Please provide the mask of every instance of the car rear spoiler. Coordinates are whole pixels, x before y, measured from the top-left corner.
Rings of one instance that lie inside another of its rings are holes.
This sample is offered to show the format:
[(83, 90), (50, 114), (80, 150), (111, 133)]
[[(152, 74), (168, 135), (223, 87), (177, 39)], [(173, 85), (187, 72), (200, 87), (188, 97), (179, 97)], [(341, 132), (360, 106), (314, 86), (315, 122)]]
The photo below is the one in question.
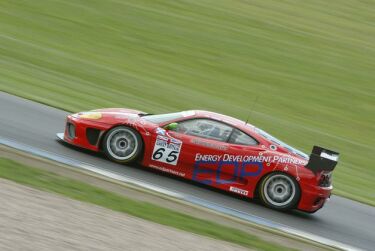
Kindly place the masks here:
[(306, 167), (316, 173), (320, 171), (333, 171), (338, 162), (339, 153), (318, 146), (314, 146), (308, 163), (307, 163)]

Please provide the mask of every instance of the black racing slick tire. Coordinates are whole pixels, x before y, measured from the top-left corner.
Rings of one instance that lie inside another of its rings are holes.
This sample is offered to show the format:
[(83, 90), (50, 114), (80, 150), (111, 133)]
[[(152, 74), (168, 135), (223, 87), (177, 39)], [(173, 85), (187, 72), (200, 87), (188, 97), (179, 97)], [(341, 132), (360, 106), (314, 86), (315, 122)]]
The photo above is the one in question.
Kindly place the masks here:
[(123, 126), (119, 126), (113, 128), (106, 133), (104, 138), (102, 142), (102, 147), (103, 151), (108, 158), (113, 161), (120, 163), (126, 164), (130, 164), (136, 162), (139, 158), (142, 152), (143, 147), (143, 143), (142, 139), (140, 135), (137, 131), (130, 127)]
[(284, 211), (294, 209), (299, 201), (301, 194), (299, 185), (294, 178), (284, 173), (280, 172), (273, 172), (264, 177), (261, 181), (260, 185), (258, 189), (259, 197), (262, 203), (266, 206), (270, 208), (279, 210)]

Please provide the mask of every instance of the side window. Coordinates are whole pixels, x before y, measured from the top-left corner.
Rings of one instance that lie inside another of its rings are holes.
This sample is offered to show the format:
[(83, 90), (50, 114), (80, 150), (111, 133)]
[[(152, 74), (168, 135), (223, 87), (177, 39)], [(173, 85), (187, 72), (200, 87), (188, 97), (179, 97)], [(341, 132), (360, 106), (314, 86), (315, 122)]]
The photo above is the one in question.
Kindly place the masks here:
[(190, 120), (183, 121), (178, 123), (178, 128), (174, 131), (181, 133), (194, 136), (205, 138), (226, 142), (228, 139), (233, 129), (233, 128), (223, 123), (216, 121), (208, 119), (194, 119)]
[(233, 144), (246, 145), (258, 145), (258, 142), (253, 138), (248, 135), (237, 129), (234, 129), (234, 130), (229, 140), (229, 143)]

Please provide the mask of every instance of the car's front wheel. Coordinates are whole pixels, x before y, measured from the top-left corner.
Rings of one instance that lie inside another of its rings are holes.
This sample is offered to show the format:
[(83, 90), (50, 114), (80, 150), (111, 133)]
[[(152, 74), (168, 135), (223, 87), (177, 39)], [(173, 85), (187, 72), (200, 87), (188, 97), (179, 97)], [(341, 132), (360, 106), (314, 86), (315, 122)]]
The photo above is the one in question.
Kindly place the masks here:
[(116, 162), (123, 163), (133, 163), (139, 158), (142, 151), (143, 145), (142, 139), (138, 132), (132, 128), (124, 126), (119, 126), (114, 128), (113, 128), (107, 132), (102, 142), (102, 147), (104, 152), (108, 158)]
[(268, 175), (261, 181), (259, 189), (259, 196), (263, 204), (271, 208), (281, 210), (289, 210), (295, 208), (299, 200), (300, 196), (300, 190), (299, 186), (294, 178), (284, 173), (279, 172), (275, 172)]

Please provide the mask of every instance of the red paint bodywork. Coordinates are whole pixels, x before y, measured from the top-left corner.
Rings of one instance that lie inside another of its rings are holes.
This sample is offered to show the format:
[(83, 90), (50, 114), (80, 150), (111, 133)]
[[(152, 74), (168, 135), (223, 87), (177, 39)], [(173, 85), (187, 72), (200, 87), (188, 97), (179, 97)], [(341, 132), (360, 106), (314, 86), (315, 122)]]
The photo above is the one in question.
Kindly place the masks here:
[[(77, 146), (94, 151), (101, 151), (100, 143), (106, 131), (120, 125), (130, 126), (138, 131), (142, 137), (144, 144), (143, 157), (140, 162), (143, 166), (152, 168), (177, 175), (184, 178), (201, 182), (229, 192), (231, 186), (248, 192), (242, 195), (250, 198), (254, 198), (258, 182), (267, 174), (271, 172), (284, 172), (295, 178), (300, 186), (301, 194), (297, 209), (309, 212), (314, 212), (320, 209), (331, 195), (332, 187), (319, 187), (320, 173), (315, 174), (304, 166), (308, 161), (300, 156), (289, 152), (281, 146), (271, 150), (271, 142), (257, 133), (252, 126), (232, 117), (205, 111), (194, 111), (194, 113), (182, 118), (160, 124), (156, 124), (149, 122), (137, 114), (145, 114), (141, 111), (119, 108), (95, 110), (94, 112), (100, 112), (102, 116), (100, 119), (94, 119), (80, 118), (80, 113), (67, 116), (67, 121), (76, 127), (75, 136), (72, 140), (65, 129), (64, 141)], [(173, 165), (153, 160), (152, 155), (157, 135), (157, 128), (161, 128), (167, 124), (194, 118), (207, 118), (223, 122), (244, 132), (257, 140), (260, 145), (254, 146), (237, 145), (193, 136), (166, 130), (166, 137), (183, 141), (177, 165)], [(239, 165), (237, 170), (236, 165), (222, 165), (219, 175), (217, 172), (218, 166), (214, 164), (205, 164), (199, 167), (201, 172), (193, 174), (197, 168), (195, 158), (197, 154), (207, 155), (260, 156), (274, 158), (274, 156), (291, 158), (301, 163), (298, 164), (290, 164), (274, 162), (261, 162), (262, 168), (260, 173), (254, 176), (242, 177), (236, 174), (242, 171), (247, 172), (254, 172), (257, 167), (253, 165), (242, 166), (241, 161), (233, 161)], [(100, 130), (99, 140), (94, 145), (89, 142), (86, 135), (86, 128), (94, 128)], [(221, 180), (231, 181), (228, 183), (221, 183), (216, 181)]]

